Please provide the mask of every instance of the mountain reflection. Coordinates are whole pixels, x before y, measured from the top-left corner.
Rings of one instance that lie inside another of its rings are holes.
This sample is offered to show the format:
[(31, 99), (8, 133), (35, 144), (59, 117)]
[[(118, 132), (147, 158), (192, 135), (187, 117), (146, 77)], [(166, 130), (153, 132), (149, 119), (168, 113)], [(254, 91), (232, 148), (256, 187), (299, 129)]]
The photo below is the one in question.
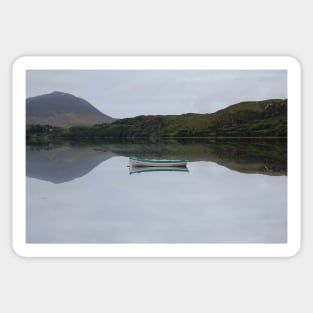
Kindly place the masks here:
[(89, 173), (94, 168), (114, 155), (112, 152), (108, 152), (98, 151), (92, 147), (74, 146), (48, 147), (38, 146), (32, 146), (27, 148), (26, 155), (26, 175), (29, 177), (52, 182), (57, 184), (66, 182), (83, 176)]
[(126, 157), (133, 156), (157, 159), (187, 159), (191, 162), (200, 161), (205, 161), (214, 162), (220, 165), (242, 173), (256, 173), (268, 175), (287, 175), (287, 145), (286, 141), (278, 140), (237, 140), (218, 140), (212, 141), (197, 140), (163, 141), (154, 143), (152, 142), (123, 142), (97, 143), (82, 145), (74, 144), (70, 142), (60, 144), (40, 146), (27, 146), (26, 161), (26, 176), (51, 182), (57, 184), (67, 182), (85, 175), (103, 162), (115, 156), (122, 156)]

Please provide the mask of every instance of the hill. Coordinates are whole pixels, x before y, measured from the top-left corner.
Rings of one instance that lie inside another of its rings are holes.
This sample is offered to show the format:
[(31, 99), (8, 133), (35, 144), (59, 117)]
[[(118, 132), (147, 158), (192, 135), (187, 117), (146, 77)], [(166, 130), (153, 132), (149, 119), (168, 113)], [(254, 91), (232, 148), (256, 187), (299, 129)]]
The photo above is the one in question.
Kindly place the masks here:
[(144, 137), (153, 137), (157, 138), (172, 137), (258, 137), (270, 136), (281, 137), (287, 137), (287, 100), (273, 99), (269, 100), (256, 102), (244, 102), (232, 105), (224, 109), (211, 114), (196, 114), (192, 113), (180, 115), (174, 115), (140, 116), (132, 118), (121, 119), (116, 121), (110, 125), (96, 125), (89, 130), (89, 136), (118, 137)]
[(112, 123), (114, 119), (104, 114), (98, 110), (87, 101), (70, 94), (61, 92), (55, 92), (51, 93), (29, 98), (26, 101), (26, 124), (48, 125), (61, 127), (84, 126), (89, 126), (101, 123)]
[(180, 115), (162, 115), (140, 116), (132, 118), (119, 119), (110, 124), (101, 124), (90, 127), (71, 127), (70, 129), (52, 128), (47, 126), (41, 127), (34, 125), (27, 128), (27, 135), (29, 139), (33, 138), (38, 135), (51, 137), (63, 137), (71, 139), (78, 139), (83, 137), (94, 138), (146, 138), (153, 139), (173, 137), (179, 138), (212, 137), (287, 137), (287, 100), (275, 99), (255, 102), (244, 102), (232, 105), (224, 109), (211, 114), (196, 114), (192, 113)]

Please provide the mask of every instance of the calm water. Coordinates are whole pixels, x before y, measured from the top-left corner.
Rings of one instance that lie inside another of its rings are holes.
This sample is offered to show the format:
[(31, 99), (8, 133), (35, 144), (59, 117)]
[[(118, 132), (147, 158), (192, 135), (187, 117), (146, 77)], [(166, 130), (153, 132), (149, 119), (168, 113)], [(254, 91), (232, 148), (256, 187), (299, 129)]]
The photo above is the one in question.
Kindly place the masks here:
[[(285, 243), (287, 239), (287, 158), (286, 143), (279, 141), (237, 141), (191, 141), (151, 143), (144, 142), (100, 143), (80, 145), (69, 144), (27, 147), (27, 243)], [(128, 156), (175, 159), (189, 159), (187, 172), (168, 171), (153, 171), (130, 174), (128, 166)]]

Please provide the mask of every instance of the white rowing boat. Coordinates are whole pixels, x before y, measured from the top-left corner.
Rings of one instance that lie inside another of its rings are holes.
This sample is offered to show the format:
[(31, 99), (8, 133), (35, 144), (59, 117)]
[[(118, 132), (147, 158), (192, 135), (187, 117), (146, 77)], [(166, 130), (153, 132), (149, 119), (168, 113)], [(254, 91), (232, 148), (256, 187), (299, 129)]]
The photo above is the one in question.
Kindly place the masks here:
[(187, 160), (167, 160), (147, 159), (132, 157), (130, 157), (129, 160), (129, 165), (132, 167), (179, 167), (186, 167), (187, 163)]

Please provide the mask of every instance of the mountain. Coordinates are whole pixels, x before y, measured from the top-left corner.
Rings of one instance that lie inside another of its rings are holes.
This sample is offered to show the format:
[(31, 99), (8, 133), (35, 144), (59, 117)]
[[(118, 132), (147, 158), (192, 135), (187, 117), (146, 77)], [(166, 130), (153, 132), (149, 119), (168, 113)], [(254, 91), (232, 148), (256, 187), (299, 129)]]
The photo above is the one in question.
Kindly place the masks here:
[(221, 137), (287, 137), (287, 100), (277, 99), (264, 100), (266, 101), (243, 102), (235, 104), (211, 114), (199, 114), (191, 113), (179, 115), (161, 115), (139, 116), (132, 118), (119, 119), (110, 124), (99, 124), (88, 127), (73, 127), (69, 129), (60, 128), (42, 127), (35, 125), (27, 127), (26, 133), (28, 142), (44, 139), (63, 138), (79, 140), (83, 138), (145, 138), (154, 139), (171, 137), (172, 138)]
[(90, 126), (95, 124), (112, 123), (114, 119), (104, 114), (98, 110), (87, 101), (70, 94), (61, 92), (53, 92), (51, 93), (29, 98), (26, 101), (26, 122), (29, 126), (31, 124), (48, 125), (61, 127), (82, 126)]

